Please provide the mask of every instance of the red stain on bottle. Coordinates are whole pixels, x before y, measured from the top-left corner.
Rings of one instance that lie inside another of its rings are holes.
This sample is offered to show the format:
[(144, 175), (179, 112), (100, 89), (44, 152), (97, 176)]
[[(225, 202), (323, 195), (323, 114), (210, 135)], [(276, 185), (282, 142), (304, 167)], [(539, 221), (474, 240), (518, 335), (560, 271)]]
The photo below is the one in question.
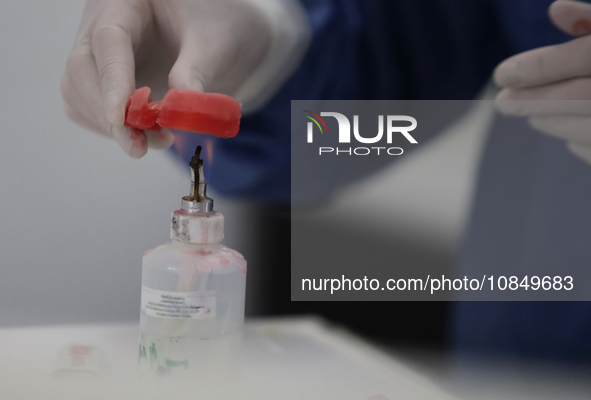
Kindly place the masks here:
[(187, 255), (194, 256), (206, 256), (212, 254), (212, 251), (207, 251), (203, 249), (198, 249), (200, 250), (189, 250), (185, 252)]
[(573, 23), (572, 27), (572, 31), (575, 35), (579, 36), (586, 35), (591, 33), (591, 21), (588, 20), (583, 18), (584, 19), (580, 19)]

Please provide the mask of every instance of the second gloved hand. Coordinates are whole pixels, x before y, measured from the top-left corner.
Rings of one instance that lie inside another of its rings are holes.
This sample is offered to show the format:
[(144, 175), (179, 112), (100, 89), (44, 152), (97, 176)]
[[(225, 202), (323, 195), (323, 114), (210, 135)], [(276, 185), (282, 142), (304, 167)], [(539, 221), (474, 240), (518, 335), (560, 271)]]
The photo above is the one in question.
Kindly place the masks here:
[(528, 117), (531, 125), (535, 128), (552, 136), (565, 140), (570, 151), (591, 164), (591, 4), (574, 1), (558, 0), (550, 6), (550, 17), (557, 27), (578, 38), (562, 44), (535, 49), (509, 58), (498, 66), (495, 72), (495, 80), (498, 85), (504, 88), (497, 97), (497, 105), (501, 112), (512, 115)]

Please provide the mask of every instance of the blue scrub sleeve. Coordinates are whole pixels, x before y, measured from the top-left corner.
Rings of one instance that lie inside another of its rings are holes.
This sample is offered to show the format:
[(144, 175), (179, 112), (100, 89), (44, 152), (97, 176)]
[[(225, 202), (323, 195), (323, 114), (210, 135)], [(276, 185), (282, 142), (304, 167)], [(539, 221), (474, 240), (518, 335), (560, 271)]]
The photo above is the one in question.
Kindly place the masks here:
[[(382, 0), (302, 0), (312, 28), (313, 38), (304, 60), (291, 78), (263, 110), (243, 117), (239, 135), (231, 140), (213, 139), (215, 161), (206, 178), (216, 191), (228, 196), (256, 199), (269, 202), (288, 203), (290, 199), (290, 104), (292, 99), (473, 99), (488, 80), (496, 64), (512, 54), (541, 45), (564, 40), (565, 36), (550, 26), (546, 11), (550, 0)], [(174, 148), (184, 163), (188, 162), (196, 145), (206, 140), (203, 135), (179, 134), (179, 145)]]

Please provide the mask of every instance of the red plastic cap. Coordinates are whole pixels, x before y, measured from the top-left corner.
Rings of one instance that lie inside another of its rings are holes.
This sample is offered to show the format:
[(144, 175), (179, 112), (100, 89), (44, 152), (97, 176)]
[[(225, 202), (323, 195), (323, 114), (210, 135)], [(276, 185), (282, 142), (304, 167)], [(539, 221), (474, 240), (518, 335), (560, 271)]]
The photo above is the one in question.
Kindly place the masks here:
[(203, 133), (225, 138), (237, 136), (240, 126), (241, 110), (241, 104), (231, 97), (221, 94), (172, 89), (165, 96), (161, 103), (157, 124), (164, 128)]
[(126, 116), (125, 125), (134, 128), (140, 129), (142, 130), (151, 128), (155, 125), (158, 114), (158, 109), (154, 107), (150, 107), (151, 98), (149, 96), (151, 89), (148, 87), (143, 87), (136, 90), (132, 96), (128, 100), (128, 104), (126, 112)]

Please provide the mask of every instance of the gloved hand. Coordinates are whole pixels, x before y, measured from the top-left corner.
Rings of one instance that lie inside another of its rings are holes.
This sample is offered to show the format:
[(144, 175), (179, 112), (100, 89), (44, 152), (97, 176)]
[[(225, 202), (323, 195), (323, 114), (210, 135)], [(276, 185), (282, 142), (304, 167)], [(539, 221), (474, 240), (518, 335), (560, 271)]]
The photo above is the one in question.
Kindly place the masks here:
[(552, 4), (549, 11), (551, 19), (556, 26), (577, 38), (562, 44), (540, 48), (519, 54), (506, 60), (497, 67), (494, 77), (497, 84), (504, 88), (497, 97), (497, 105), (501, 112), (512, 115), (528, 117), (531, 125), (538, 130), (566, 141), (570, 151), (591, 164), (591, 4), (568, 0), (559, 0)]
[[(88, 0), (72, 51), (68, 59), (61, 87), (67, 115), (74, 121), (94, 131), (113, 138), (132, 157), (139, 158), (146, 153), (147, 147), (166, 148), (173, 143), (171, 131), (163, 130), (159, 133), (133, 130), (124, 126), (126, 101), (136, 88), (135, 73), (141, 70), (143, 64), (158, 65), (158, 58), (164, 59), (166, 55), (154, 48), (154, 37), (157, 36), (176, 60), (171, 70), (157, 70), (155, 77), (167, 76), (170, 89), (185, 89), (223, 93), (234, 97), (243, 102), (243, 111), (261, 106), (254, 100), (267, 100), (289, 75), (304, 51), (308, 41), (307, 19), (294, 1), (288, 0)], [(153, 86), (149, 79), (145, 84)]]

